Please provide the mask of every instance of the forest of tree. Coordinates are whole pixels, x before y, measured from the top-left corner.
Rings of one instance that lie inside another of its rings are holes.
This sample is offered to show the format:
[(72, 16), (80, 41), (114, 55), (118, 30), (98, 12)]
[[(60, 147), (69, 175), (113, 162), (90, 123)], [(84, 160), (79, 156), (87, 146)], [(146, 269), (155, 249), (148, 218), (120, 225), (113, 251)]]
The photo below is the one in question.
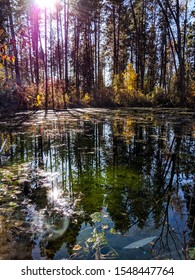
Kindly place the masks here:
[(101, 106), (158, 105), (195, 105), (195, 12), (193, 0), (151, 0), (47, 0), (0, 0), (0, 108), (7, 108), (11, 105), (21, 109), (62, 109), (73, 106)]

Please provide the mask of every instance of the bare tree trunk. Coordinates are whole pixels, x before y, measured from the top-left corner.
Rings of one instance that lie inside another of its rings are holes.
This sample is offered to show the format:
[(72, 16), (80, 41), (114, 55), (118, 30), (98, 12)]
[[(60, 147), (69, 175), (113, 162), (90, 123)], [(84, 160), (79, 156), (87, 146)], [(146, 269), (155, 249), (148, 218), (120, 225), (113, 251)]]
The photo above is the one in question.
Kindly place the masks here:
[[(170, 44), (172, 44), (172, 40), (174, 44), (175, 54), (172, 46), (173, 57), (174, 55), (174, 61), (178, 78), (178, 90), (180, 97), (180, 101), (182, 102), (186, 100), (186, 92), (185, 71), (185, 62), (183, 49), (185, 48), (185, 45), (181, 46), (185, 43), (184, 39), (184, 43), (182, 42), (181, 21), (181, 12), (180, 1), (176, 0), (176, 5), (172, 6), (170, 1), (166, 1), (167, 6), (168, 10), (172, 17), (175, 23), (176, 29), (176, 31), (174, 31), (169, 18), (166, 10), (163, 3), (159, 0), (157, 0), (160, 7), (162, 11), (170, 32), (169, 36), (170, 40)], [(175, 52), (178, 60), (178, 68), (176, 63)], [(187, 1), (186, 3), (186, 9), (187, 7)]]
[(32, 39), (31, 33), (33, 32), (30, 32), (29, 18), (29, 14), (27, 14), (27, 26), (28, 30), (29, 44), (29, 55), (30, 71), (30, 79), (33, 84), (34, 82), (34, 77), (33, 70), (32, 55), (32, 47), (31, 43)]
[(54, 71), (53, 68), (53, 51), (52, 44), (53, 46), (52, 37), (53, 32), (52, 27), (52, 20), (51, 9), (50, 12), (50, 71), (51, 81), (51, 85), (52, 101), (52, 108), (54, 111), (55, 107), (54, 92), (54, 86), (53, 71)]
[(12, 9), (10, 4), (10, 0), (7, 0), (7, 2), (9, 14), (10, 28), (12, 37), (14, 44), (13, 43), (14, 47), (15, 64), (16, 83), (19, 85), (21, 85), (21, 81), (19, 65), (18, 54), (18, 52), (16, 44), (16, 40), (14, 26), (12, 14)]
[(79, 49), (80, 43), (79, 45), (80, 32), (79, 25), (76, 18), (75, 19), (75, 63), (76, 61), (75, 65), (76, 79), (76, 94), (78, 104), (80, 101), (80, 93), (79, 86), (80, 82), (79, 81)]
[(113, 73), (114, 75), (118, 74), (117, 71), (117, 61), (116, 63), (117, 57), (117, 48), (116, 33), (116, 11), (115, 11), (116, 9), (114, 3), (112, 9), (113, 25), (113, 62), (114, 64), (113, 69)]
[(47, 61), (47, 10), (45, 6), (45, 57), (44, 61), (45, 67), (45, 112), (47, 115), (48, 105), (48, 76)]
[(65, 90), (68, 95), (69, 88), (69, 84), (68, 71), (69, 70), (68, 67), (68, 40), (69, 36), (68, 38), (69, 24), (69, 4), (70, 6), (69, 0), (67, 0), (67, 4), (65, 0), (64, 2), (64, 11), (65, 23), (64, 21), (65, 26), (64, 30), (65, 34), (64, 33), (65, 47)]

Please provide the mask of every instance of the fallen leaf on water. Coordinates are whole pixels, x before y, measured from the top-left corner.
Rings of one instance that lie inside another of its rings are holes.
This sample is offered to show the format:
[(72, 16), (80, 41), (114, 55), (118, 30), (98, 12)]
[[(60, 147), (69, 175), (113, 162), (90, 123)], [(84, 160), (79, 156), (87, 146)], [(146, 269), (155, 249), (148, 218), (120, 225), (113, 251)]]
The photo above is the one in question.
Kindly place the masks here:
[(116, 235), (120, 235), (120, 232), (116, 230), (113, 228), (111, 228), (110, 231), (110, 233)]
[(81, 249), (82, 247), (79, 245), (75, 245), (73, 248), (74, 251), (77, 251)]
[(104, 214), (103, 216), (104, 218), (108, 218), (110, 216), (108, 214)]
[(108, 225), (102, 225), (102, 229), (108, 229)]

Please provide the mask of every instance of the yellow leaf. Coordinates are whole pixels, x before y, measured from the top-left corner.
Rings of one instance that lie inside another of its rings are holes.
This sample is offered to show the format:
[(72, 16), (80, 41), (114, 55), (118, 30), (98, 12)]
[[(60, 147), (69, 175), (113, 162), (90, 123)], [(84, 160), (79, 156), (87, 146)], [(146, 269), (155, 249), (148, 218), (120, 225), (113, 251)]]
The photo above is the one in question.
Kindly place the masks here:
[(78, 251), (79, 250), (83, 248), (79, 245), (75, 245), (73, 248), (74, 251)]
[(102, 229), (108, 229), (108, 225), (102, 225)]

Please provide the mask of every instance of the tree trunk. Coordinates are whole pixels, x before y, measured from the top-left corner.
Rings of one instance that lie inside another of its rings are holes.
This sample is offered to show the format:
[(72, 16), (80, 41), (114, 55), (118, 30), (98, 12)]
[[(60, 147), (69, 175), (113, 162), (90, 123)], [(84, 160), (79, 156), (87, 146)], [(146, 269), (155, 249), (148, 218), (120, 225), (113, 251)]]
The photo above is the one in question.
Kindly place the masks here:
[(16, 83), (20, 86), (21, 86), (21, 81), (19, 65), (18, 54), (18, 52), (16, 44), (16, 40), (14, 26), (12, 14), (12, 9), (10, 4), (10, 0), (7, 0), (7, 2), (9, 14), (10, 27), (12, 38), (14, 43), (13, 44), (14, 48), (15, 64)]

